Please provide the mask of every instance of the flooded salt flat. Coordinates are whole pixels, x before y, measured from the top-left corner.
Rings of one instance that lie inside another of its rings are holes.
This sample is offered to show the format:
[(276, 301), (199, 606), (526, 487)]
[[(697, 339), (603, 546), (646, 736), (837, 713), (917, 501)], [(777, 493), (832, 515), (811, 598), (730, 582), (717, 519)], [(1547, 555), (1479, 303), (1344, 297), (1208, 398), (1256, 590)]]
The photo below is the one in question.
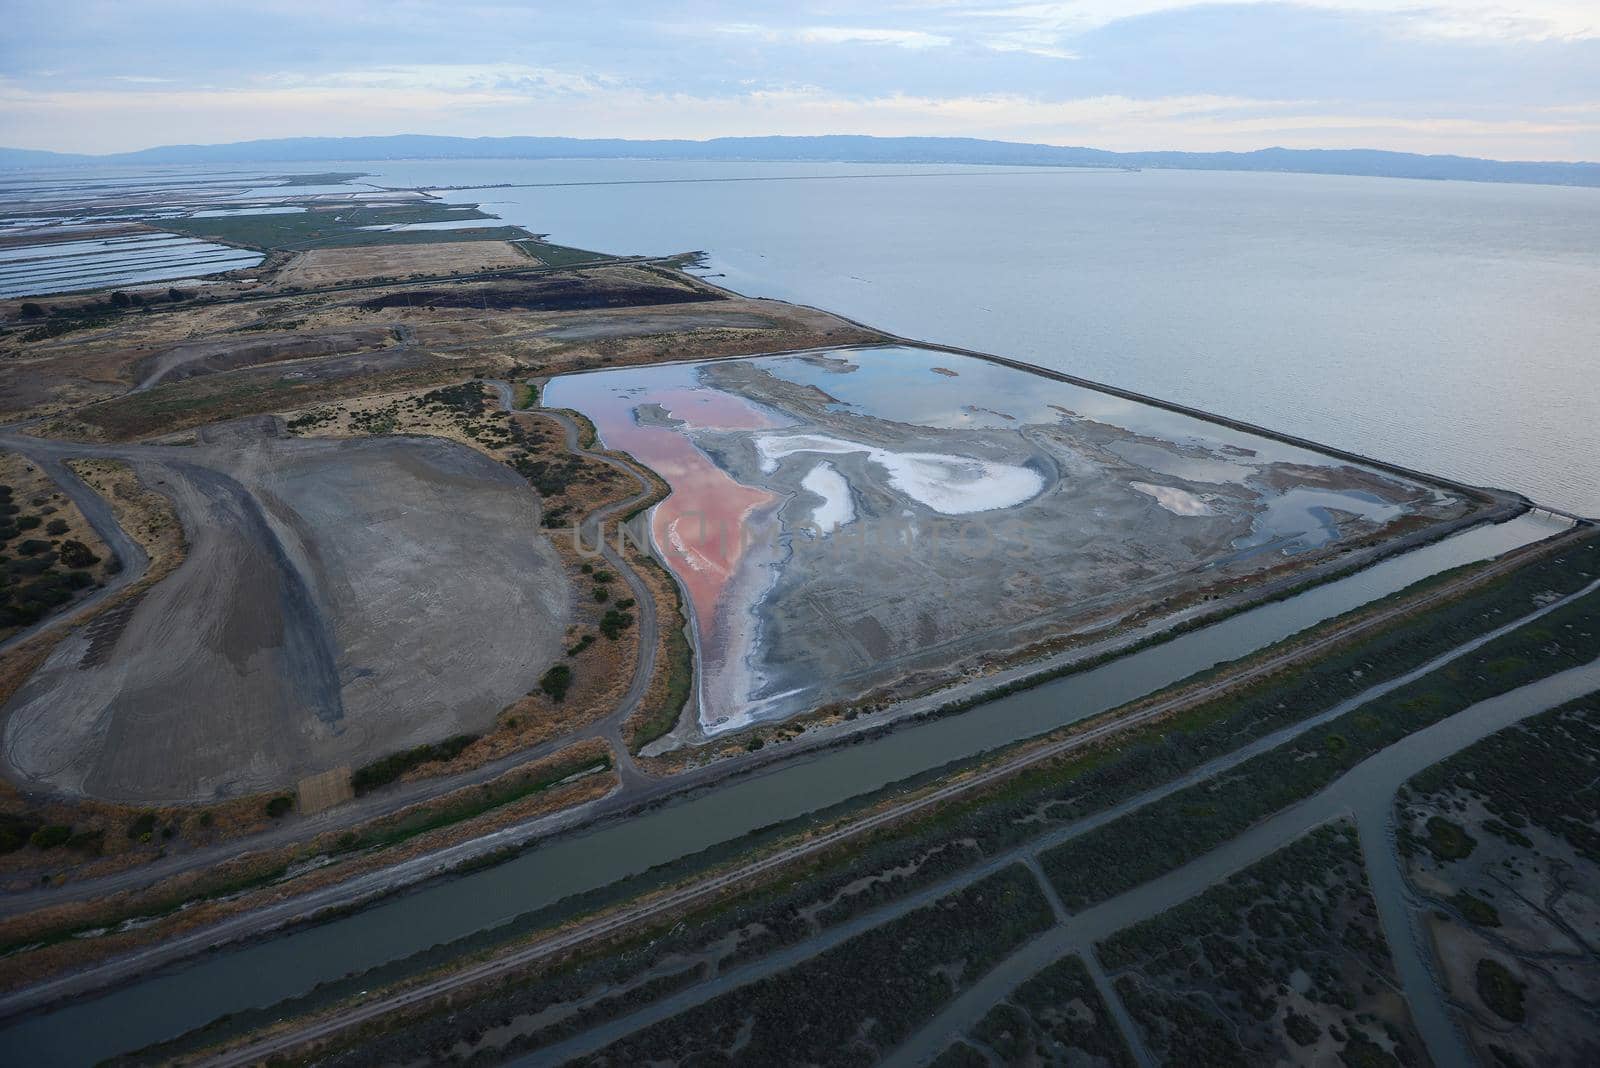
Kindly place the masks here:
[(176, 263), (200, 263), (222, 258), (236, 259), (249, 257), (250, 253), (225, 246), (203, 243), (175, 243), (126, 253), (118, 252), (105, 255), (74, 256), (42, 261), (27, 261), (0, 264), (0, 277), (21, 279), (29, 278), (47, 281), (83, 275), (113, 275), (124, 272), (169, 266)]
[(1479, 505), (1437, 486), (978, 358), (912, 347), (886, 346), (587, 373), (556, 378), (545, 388), (545, 403), (589, 416), (606, 446), (627, 452), (665, 477), (673, 491), (651, 516), (653, 543), (686, 592), (703, 672), (697, 694), (699, 729), (710, 735), (892, 687), (908, 676), (954, 671), (1053, 635), (1106, 627), (1130, 614), (1307, 566), (1385, 534), (1395, 523), (1459, 520)]
[(190, 240), (176, 234), (136, 234), (113, 237), (35, 244), (12, 248), (0, 249), (0, 266), (16, 263), (38, 263), (45, 264), (87, 256), (96, 256), (96, 262), (103, 262), (102, 257), (122, 253), (134, 253), (182, 246)]
[[(305, 213), (306, 204), (289, 203), (319, 187), (294, 185), (291, 176), (199, 168), (182, 168), (126, 173), (109, 168), (60, 174), (34, 173), (0, 182), (0, 236), (23, 242), (0, 250), (0, 298), (54, 294), (183, 280), (256, 266), (265, 259), (259, 251), (142, 227), (183, 219), (212, 219)], [(349, 197), (356, 191), (346, 184), (320, 187)], [(413, 200), (415, 194), (394, 194), (391, 199)]]
[(256, 266), (264, 260), (263, 254), (197, 242), (186, 255), (156, 264), (131, 263), (118, 267), (99, 266), (75, 271), (37, 271), (27, 264), (13, 271), (0, 270), (0, 297), (25, 297), (140, 284), (190, 279), (198, 275), (212, 274)]
[[(175, 280), (255, 266), (265, 259), (259, 252), (168, 233), (137, 232), (77, 240), (45, 241), (0, 250), (0, 297), (33, 296), (96, 288)], [(72, 228), (57, 226), (38, 233), (69, 235)]]
[(213, 218), (247, 216), (256, 216), (303, 213), (309, 209), (301, 206), (251, 206), (236, 208), (203, 210), (190, 213), (187, 217), (194, 218)]
[[(1025, 466), (946, 454), (903, 452), (879, 447), (867, 442), (846, 440), (828, 435), (767, 433), (753, 437), (764, 475), (777, 472), (783, 459), (797, 454), (842, 455), (858, 454), (882, 470), (889, 484), (905, 497), (940, 515), (964, 515), (1015, 507), (1037, 496), (1045, 487), (1044, 477)], [(848, 486), (848, 482), (830, 466), (832, 478)], [(814, 492), (802, 479), (802, 488)]]

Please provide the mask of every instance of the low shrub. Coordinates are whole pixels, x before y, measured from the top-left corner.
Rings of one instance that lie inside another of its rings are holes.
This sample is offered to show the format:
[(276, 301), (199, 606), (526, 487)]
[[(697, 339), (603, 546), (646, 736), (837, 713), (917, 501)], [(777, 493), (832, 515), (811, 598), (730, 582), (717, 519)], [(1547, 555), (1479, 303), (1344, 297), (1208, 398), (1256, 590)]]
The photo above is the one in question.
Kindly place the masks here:
[(600, 631), (608, 640), (617, 640), (625, 630), (633, 624), (634, 618), (630, 613), (613, 608), (606, 611), (599, 624)]
[(1519, 1023), (1525, 1019), (1525, 984), (1516, 979), (1506, 967), (1493, 959), (1485, 958), (1479, 960), (1476, 967), (1475, 984), (1479, 997), (1495, 1014), (1510, 1022)]
[(51, 849), (65, 844), (72, 836), (71, 828), (66, 825), (55, 824), (44, 826), (33, 832), (30, 838), (31, 844), (40, 849)]
[(454, 736), (437, 743), (427, 744), (393, 754), (368, 764), (357, 770), (352, 777), (352, 787), (358, 795), (394, 781), (409, 770), (426, 763), (449, 761), (478, 739), (478, 735), (464, 734)]
[(541, 677), (539, 683), (540, 689), (554, 701), (558, 703), (563, 700), (571, 684), (573, 676), (572, 669), (565, 664), (558, 663), (546, 671)]

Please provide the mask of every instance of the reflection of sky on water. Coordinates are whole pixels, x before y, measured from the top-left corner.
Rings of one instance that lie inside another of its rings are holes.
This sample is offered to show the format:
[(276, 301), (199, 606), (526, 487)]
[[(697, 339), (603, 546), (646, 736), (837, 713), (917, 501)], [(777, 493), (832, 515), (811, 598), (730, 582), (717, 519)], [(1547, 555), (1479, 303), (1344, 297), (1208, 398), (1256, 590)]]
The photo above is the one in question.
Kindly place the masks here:
[[(771, 373), (786, 380), (816, 387), (839, 401), (835, 408), (901, 422), (951, 428), (1008, 428), (1023, 423), (1054, 423), (1069, 412), (1138, 434), (1204, 450), (1211, 455), (1188, 455), (1141, 441), (1114, 441), (1109, 447), (1125, 460), (1154, 472), (1196, 482), (1220, 484), (1245, 482), (1267, 462), (1290, 462), (1320, 466), (1342, 465), (1337, 459), (1127, 399), (1022, 372), (973, 357), (913, 348), (892, 348), (832, 351), (825, 360), (800, 356), (767, 358), (760, 361)], [(1265, 551), (1302, 552), (1324, 545), (1340, 536), (1335, 513), (1354, 514), (1380, 526), (1400, 516), (1405, 509), (1364, 491), (1295, 487), (1277, 494), (1258, 484), (1260, 510), (1252, 518), (1252, 532), (1236, 541), (1229, 562)]]
[[(1153, 472), (1200, 483), (1236, 484), (1249, 480), (1263, 462), (1291, 462), (1330, 467), (1342, 462), (1330, 457), (1137, 402), (1029, 374), (977, 358), (913, 348), (838, 349), (819, 356), (756, 357), (751, 361), (783, 380), (817, 388), (838, 401), (832, 408), (911, 424), (953, 429), (1014, 428), (1023, 423), (1054, 423), (1068, 412), (1145, 436), (1205, 450), (1210, 455), (1190, 455), (1143, 441), (1115, 441), (1108, 446), (1125, 460)], [(553, 380), (546, 402), (626, 418), (645, 399), (656, 401), (690, 425), (735, 428), (741, 421), (728, 422), (727, 397), (700, 384), (704, 364), (629, 368), (625, 375), (579, 375)], [(1235, 542), (1230, 562), (1266, 551), (1301, 552), (1327, 544), (1339, 535), (1334, 513), (1355, 514), (1379, 526), (1398, 517), (1405, 509), (1362, 491), (1296, 487), (1277, 494), (1256, 483), (1260, 498), (1251, 533)], [(779, 425), (793, 425), (793, 420), (763, 409)]]
[(1195, 482), (1218, 484), (1239, 483), (1250, 477), (1257, 469), (1253, 465), (1223, 459), (1185, 455), (1139, 441), (1115, 441), (1108, 446), (1110, 451), (1131, 463), (1155, 472)]
[(1254, 516), (1251, 534), (1234, 541), (1237, 552), (1219, 563), (1245, 558), (1264, 548), (1280, 548), (1289, 553), (1306, 551), (1326, 544), (1339, 536), (1339, 530), (1333, 511), (1353, 513), (1380, 526), (1400, 517), (1405, 507), (1387, 502), (1373, 494), (1362, 491), (1295, 487), (1265, 500), (1263, 511)]
[[(1337, 463), (1326, 456), (1135, 401), (1039, 376), (973, 357), (906, 347), (832, 350), (825, 359), (792, 356), (761, 358), (756, 362), (777, 377), (823, 390), (851, 410), (890, 420), (944, 428), (1014, 428), (1018, 422), (1055, 423), (1065, 415), (1060, 409), (1138, 434), (1218, 451), (1228, 447), (1251, 450), (1257, 460), (1322, 465)], [(940, 373), (936, 368), (957, 372), (955, 377)]]
[(628, 369), (626, 375), (612, 372), (566, 375), (551, 379), (544, 389), (542, 399), (544, 406), (569, 408), (584, 412), (590, 419), (598, 422), (600, 417), (621, 414), (648, 400), (651, 393), (668, 388), (692, 388), (696, 383), (698, 365), (677, 365), (663, 364)]

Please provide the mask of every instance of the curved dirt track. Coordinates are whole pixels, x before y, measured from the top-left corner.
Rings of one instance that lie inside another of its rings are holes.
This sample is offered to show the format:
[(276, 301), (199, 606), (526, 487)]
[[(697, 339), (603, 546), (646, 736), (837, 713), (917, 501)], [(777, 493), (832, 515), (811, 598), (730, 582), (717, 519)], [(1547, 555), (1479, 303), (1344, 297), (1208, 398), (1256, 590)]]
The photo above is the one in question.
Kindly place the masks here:
[[(130, 890), (176, 874), (201, 869), (238, 854), (240, 849), (276, 848), (305, 836), (380, 816), (490, 778), (578, 739), (598, 736), (600, 728), (592, 726), (449, 780), (422, 780), (395, 791), (377, 793), (306, 820), (281, 826), (245, 842), (174, 856), (126, 872), (51, 889), (32, 889), (0, 898), (0, 914), (20, 912), (55, 902), (79, 900)], [(874, 725), (860, 721), (844, 725), (850, 729), (786, 747), (770, 747), (660, 779), (646, 778), (569, 814), (533, 820), (450, 848), (450, 863), (459, 864), (510, 845), (523, 846), (574, 826), (623, 815), (666, 798), (751, 774), (789, 757), (824, 749)], [(212, 944), (267, 931), (304, 919), (330, 904), (350, 905), (439, 873), (445, 866), (427, 864), (425, 859), (385, 869), (386, 878), (365, 889), (349, 886), (281, 902), (252, 925), (230, 925), (214, 939), (178, 940), (152, 953), (136, 954), (145, 964), (121, 958), (0, 1001), (0, 1015), (115, 982), (153, 964), (177, 959)], [(1530, 546), (1474, 574), (1465, 575), (1431, 591), (1425, 601), (1410, 600), (1373, 620), (1354, 620), (1309, 651), (1287, 650), (1272, 659), (1268, 671), (1398, 616), (1493, 579), (1534, 557), (1558, 550), (1576, 535), (1567, 533)], [(907, 717), (936, 709), (945, 701), (968, 692), (975, 695), (996, 680), (978, 680), (959, 690), (934, 695), (905, 709)], [(1206, 692), (1218, 692), (1256, 676), (1252, 670), (1217, 679)], [(1120, 721), (1103, 725), (1097, 733), (1109, 733), (1128, 724)], [(1186, 693), (1162, 705), (1176, 705), (1192, 699)]]
[[(616, 767), (623, 791), (633, 790), (649, 779), (638, 768), (623, 735), (623, 726), (645, 696), (652, 679), (658, 635), (656, 608), (652, 593), (606, 535), (606, 525), (614, 515), (627, 514), (651, 499), (655, 488), (630, 465), (605, 452), (587, 450), (581, 445), (579, 426), (561, 411), (537, 408), (537, 413), (551, 418), (563, 427), (566, 447), (571, 453), (598, 461), (627, 476), (639, 486), (639, 494), (595, 510), (582, 520), (576, 533), (585, 545), (597, 545), (602, 558), (622, 575), (629, 587), (637, 614), (638, 652), (632, 681), (616, 710), (599, 722), (604, 736), (610, 743), (616, 758)], [(506, 412), (525, 413), (535, 410), (515, 406), (513, 385), (501, 380), (485, 380), (497, 393)]]
[(134, 463), (144, 480), (173, 498), (188, 531), (189, 553), (176, 572), (144, 593), (119, 625), (72, 632), (10, 700), (4, 748), (18, 780), (32, 789), (151, 803), (181, 803), (291, 786), (301, 777), (341, 765), (356, 766), (407, 746), (485, 727), (560, 655), (572, 596), (565, 571), (539, 527), (538, 499), (522, 477), (472, 449), (436, 438), (287, 439), (228, 428), (194, 446), (96, 446), (0, 436), (45, 463), (76, 455), (108, 456)]
[[(456, 776), (420, 780), (367, 795), (316, 816), (293, 820), (252, 837), (170, 856), (140, 867), (55, 888), (38, 888), (0, 896), (0, 915), (17, 914), (48, 905), (90, 899), (138, 889), (166, 878), (204, 869), (247, 852), (273, 849), (310, 836), (378, 818), (470, 786), (479, 785), (573, 743), (592, 738), (604, 738), (613, 746), (622, 787), (601, 811), (616, 811), (670, 792), (637, 768), (622, 738), (622, 728), (648, 688), (653, 670), (657, 623), (652, 596), (611, 542), (603, 543), (600, 555), (626, 579), (636, 603), (641, 651), (630, 688), (613, 713), (598, 721)], [(60, 465), (63, 457), (91, 455), (125, 460), (151, 456), (166, 458), (192, 455), (192, 449), (149, 445), (99, 446), (33, 438), (0, 431), (0, 446), (25, 452), (35, 463)], [(555, 419), (565, 430), (567, 447), (624, 473), (640, 487), (636, 496), (598, 510), (581, 523), (584, 545), (594, 545), (610, 517), (636, 508), (653, 494), (653, 487), (630, 466), (605, 453), (581, 449), (577, 424), (560, 412), (538, 411)], [(575, 821), (545, 817), (511, 829), (507, 836), (476, 840), (479, 845), (470, 855), (549, 834)], [(99, 519), (143, 556), (118, 525), (105, 502), (80, 482), (79, 489), (87, 497), (85, 513), (92, 523)], [(508, 411), (516, 411), (511, 384), (490, 381)], [(397, 870), (384, 883), (388, 889), (423, 876)], [(53, 626), (79, 616), (93, 606), (87, 600), (69, 614), (48, 622)], [(125, 568), (124, 584), (137, 578), (133, 568)], [(116, 591), (109, 589), (94, 595), (95, 602)], [(583, 817), (601, 814), (584, 807)]]
[[(997, 764), (980, 773), (864, 817), (774, 854), (714, 875), (647, 902), (600, 917), (427, 985), (430, 996), (481, 979), (496, 976), (686, 905), (711, 898), (727, 887), (878, 829), (1080, 747), (1090, 745), (1129, 726), (1193, 701), (1200, 701), (1275, 670), (1296, 657), (1288, 651), (1163, 702)], [(354, 889), (367, 896), (396, 884), (395, 879), (436, 873), (483, 849), (472, 849), (482, 840), (493, 850), (514, 841), (515, 827), (360, 879), (361, 886), (334, 886), (110, 962), (0, 998), (0, 1017), (132, 978), (146, 971), (222, 943), (258, 934), (315, 914), (320, 909), (344, 903)], [(1027, 853), (1052, 846), (1197, 781), (1219, 773), (1344, 711), (1440, 666), (1595, 589), (1600, 583), (1513, 621), (1394, 680), (1383, 683), (1327, 713), (1277, 732), (1178, 779), (1031, 843), (954, 879), (977, 878)], [(302, 1036), (308, 1040), (425, 999), (409, 991), (370, 1005), (338, 1024), (324, 1020)], [(629, 804), (706, 784), (719, 769), (713, 765), (671, 780), (652, 780)], [(1493, 579), (1525, 559), (1515, 558), (1452, 581), (1433, 593), (1445, 596)], [(1340, 629), (1337, 636), (1343, 640), (1417, 609), (1414, 601)], [(570, 812), (574, 822), (628, 807), (620, 793)], [(550, 829), (552, 819), (541, 829), (530, 829), (526, 839)], [(1321, 641), (1303, 648), (1321, 649)]]
[(33, 440), (11, 438), (0, 435), (0, 446), (23, 455), (42, 470), (74, 504), (122, 565), (122, 569), (99, 589), (61, 612), (0, 642), (1, 654), (42, 634), (70, 625), (97, 610), (102, 603), (142, 578), (150, 562), (141, 545), (125, 532), (117, 522), (110, 506), (100, 495), (88, 487), (59, 457), (48, 454), (37, 454), (14, 442)]

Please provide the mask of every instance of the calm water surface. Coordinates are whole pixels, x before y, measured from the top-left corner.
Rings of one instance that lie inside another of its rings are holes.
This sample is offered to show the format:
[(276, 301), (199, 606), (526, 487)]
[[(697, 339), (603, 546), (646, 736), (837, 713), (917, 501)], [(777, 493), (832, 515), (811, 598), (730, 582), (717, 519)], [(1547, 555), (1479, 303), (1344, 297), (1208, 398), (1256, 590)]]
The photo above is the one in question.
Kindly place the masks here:
[[(1600, 190), (1345, 177), (1207, 172), (1010, 171), (992, 168), (667, 163), (643, 161), (429, 161), (359, 165), (393, 185), (592, 182), (642, 183), (487, 189), (450, 193), (559, 241), (621, 254), (705, 250), (722, 282), (742, 292), (811, 303), (907, 336), (1009, 355), (1447, 476), (1514, 489), (1561, 508), (1600, 512)], [(754, 176), (786, 180), (703, 181)]]

